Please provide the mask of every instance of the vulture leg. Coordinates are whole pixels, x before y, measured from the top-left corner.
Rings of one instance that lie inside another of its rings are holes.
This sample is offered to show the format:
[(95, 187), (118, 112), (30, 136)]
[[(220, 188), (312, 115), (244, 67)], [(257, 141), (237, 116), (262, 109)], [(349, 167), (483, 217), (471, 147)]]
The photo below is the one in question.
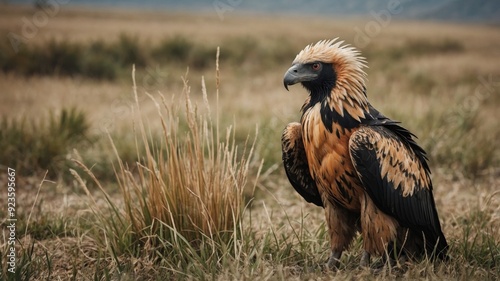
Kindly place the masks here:
[(359, 215), (339, 207), (325, 198), (324, 200), (326, 219), (328, 227), (328, 231), (330, 239), (331, 253), (327, 266), (332, 269), (339, 266), (341, 254), (345, 250), (347, 250), (353, 239), (356, 233), (359, 229), (359, 225), (357, 223)]

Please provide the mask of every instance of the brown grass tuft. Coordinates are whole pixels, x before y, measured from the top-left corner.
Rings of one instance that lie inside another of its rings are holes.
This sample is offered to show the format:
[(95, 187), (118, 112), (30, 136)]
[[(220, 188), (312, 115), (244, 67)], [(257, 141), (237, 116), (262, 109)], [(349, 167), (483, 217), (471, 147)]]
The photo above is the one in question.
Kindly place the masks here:
[[(135, 126), (137, 131), (136, 144), (138, 161), (135, 169), (129, 168), (120, 158), (119, 154), (110, 137), (118, 162), (115, 172), (122, 199), (121, 203), (114, 202), (99, 181), (83, 163), (74, 160), (96, 182), (106, 199), (108, 208), (105, 212), (96, 202), (81, 176), (74, 171), (72, 173), (93, 201), (93, 209), (103, 234), (100, 239), (117, 262), (123, 254), (137, 256), (160, 256), (159, 260), (166, 264), (178, 265), (180, 261), (197, 260), (207, 265), (211, 264), (206, 258), (218, 262), (236, 240), (241, 233), (241, 221), (244, 208), (243, 191), (246, 184), (254, 144), (247, 150), (247, 144), (240, 155), (231, 127), (227, 128), (223, 137), (219, 138), (221, 132), (217, 121), (214, 123), (210, 116), (210, 108), (206, 102), (206, 113), (202, 113), (190, 100), (190, 88), (185, 78), (183, 94), (186, 106), (181, 110), (173, 98), (168, 102), (162, 94), (160, 103), (151, 95), (146, 93), (158, 109), (158, 114), (163, 130), (163, 136), (160, 143), (154, 143), (149, 123), (145, 122), (142, 118), (134, 74), (134, 92), (136, 103), (135, 108), (137, 116)], [(203, 96), (207, 95), (204, 80), (202, 80)], [(219, 82), (217, 77), (217, 96)]]

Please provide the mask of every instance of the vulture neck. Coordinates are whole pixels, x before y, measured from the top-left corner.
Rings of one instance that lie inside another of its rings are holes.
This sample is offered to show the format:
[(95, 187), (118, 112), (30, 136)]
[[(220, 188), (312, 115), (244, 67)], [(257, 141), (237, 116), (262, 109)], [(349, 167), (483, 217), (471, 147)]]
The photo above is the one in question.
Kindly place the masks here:
[[(334, 85), (328, 89), (323, 88), (310, 90), (310, 95), (302, 109), (304, 115), (314, 114), (311, 111), (317, 107), (316, 114), (320, 114), (321, 120), (325, 127), (330, 133), (333, 132), (334, 126), (338, 126), (349, 130), (359, 126), (369, 115), (369, 105), (366, 94), (366, 89), (362, 80), (357, 83), (350, 80), (348, 84), (344, 79), (338, 79)], [(320, 106), (316, 107), (319, 102)], [(307, 118), (305, 115), (303, 118)]]

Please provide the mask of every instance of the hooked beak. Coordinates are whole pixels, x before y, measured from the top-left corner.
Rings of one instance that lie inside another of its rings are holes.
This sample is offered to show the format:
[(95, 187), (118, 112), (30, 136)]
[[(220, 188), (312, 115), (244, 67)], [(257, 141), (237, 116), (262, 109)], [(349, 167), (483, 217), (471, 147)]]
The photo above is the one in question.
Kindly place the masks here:
[(296, 84), (296, 83), (310, 81), (315, 80), (318, 76), (318, 74), (316, 73), (311, 72), (311, 70), (303, 65), (304, 64), (294, 64), (293, 66), (288, 69), (284, 76), (284, 80), (283, 81), (285, 89), (288, 90), (288, 86)]

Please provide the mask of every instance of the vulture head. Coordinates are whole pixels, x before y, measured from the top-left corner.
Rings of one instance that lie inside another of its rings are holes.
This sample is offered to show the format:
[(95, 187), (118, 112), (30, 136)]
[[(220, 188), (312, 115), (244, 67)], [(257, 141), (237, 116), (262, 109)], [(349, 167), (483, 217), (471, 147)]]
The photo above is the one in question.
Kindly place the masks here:
[(365, 88), (365, 81), (366, 75), (363, 69), (367, 67), (365, 60), (355, 48), (348, 45), (343, 45), (343, 41), (337, 41), (337, 38), (332, 40), (322, 40), (314, 44), (308, 45), (298, 54), (285, 74), (283, 82), (286, 89), (288, 90), (288, 86), (300, 83), (308, 90), (311, 96), (318, 95), (328, 96), (332, 94), (340, 98), (347, 94), (355, 95), (364, 94)]

